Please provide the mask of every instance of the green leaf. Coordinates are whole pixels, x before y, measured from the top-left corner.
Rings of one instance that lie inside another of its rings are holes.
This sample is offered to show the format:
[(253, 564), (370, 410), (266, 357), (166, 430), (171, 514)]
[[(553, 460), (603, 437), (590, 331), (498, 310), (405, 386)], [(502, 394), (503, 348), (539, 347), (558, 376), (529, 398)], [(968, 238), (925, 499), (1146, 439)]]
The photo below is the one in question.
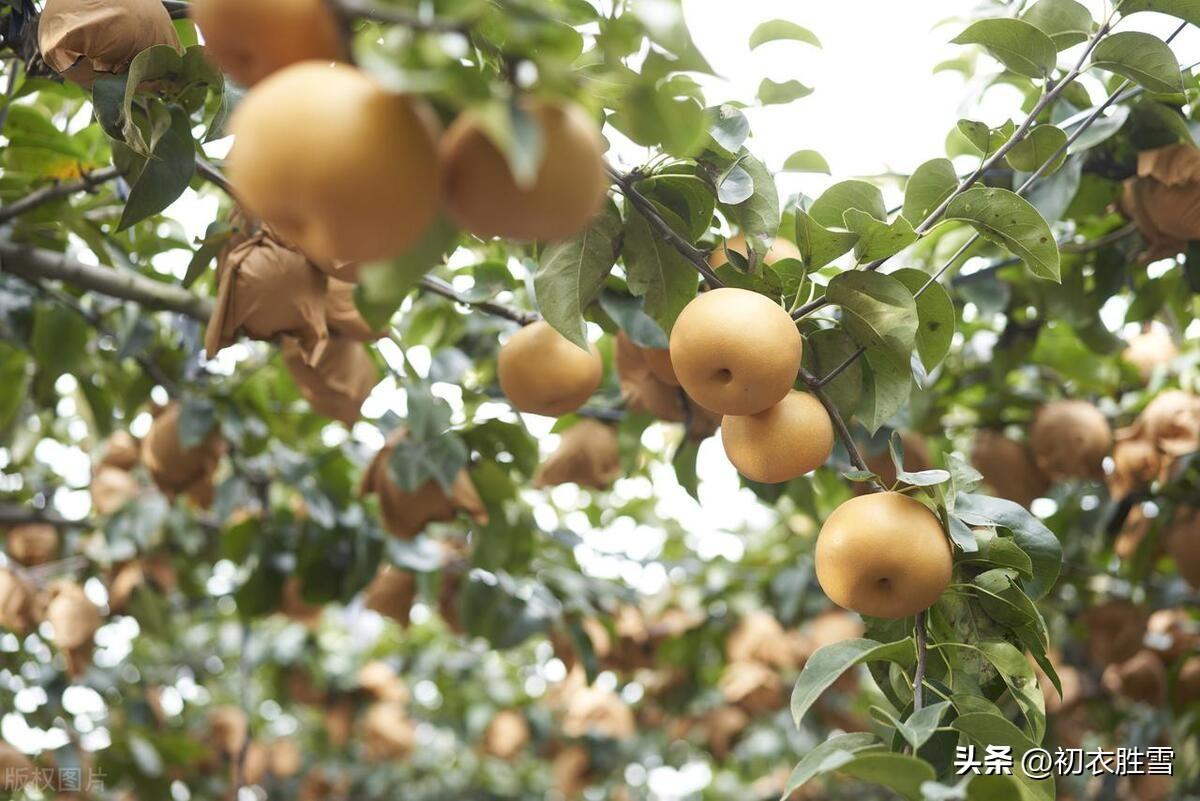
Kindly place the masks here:
[(819, 225), (807, 212), (797, 209), (795, 213), (795, 233), (796, 243), (801, 253), (801, 260), (809, 271), (820, 269), (852, 249), (859, 238), (854, 232), (834, 231)]
[(609, 203), (604, 211), (582, 232), (569, 240), (547, 246), (534, 276), (534, 285), (539, 309), (546, 321), (570, 341), (586, 350), (588, 343), (583, 315), (586, 309), (597, 297), (615, 263), (622, 224), (615, 206)]
[(1094, 21), (1088, 8), (1075, 0), (1039, 0), (1022, 14), (1021, 19), (1033, 25), (1049, 36), (1060, 51), (1085, 41), (1090, 37), (1095, 27)]
[(865, 358), (869, 369), (864, 370), (863, 393), (859, 414), (860, 420), (872, 435), (891, 419), (908, 402), (912, 388), (912, 374), (908, 356), (901, 357), (890, 351), (880, 348), (867, 348)]
[(757, 94), (759, 104), (763, 106), (786, 104), (808, 96), (814, 91), (812, 87), (807, 86), (796, 80), (790, 80), (782, 82), (777, 82), (765, 77), (760, 84)]
[(953, 200), (947, 209), (946, 218), (970, 223), (982, 236), (1004, 247), (1020, 259), (1035, 276), (1060, 282), (1060, 257), (1057, 244), (1047, 223), (1030, 203), (1009, 190), (986, 187), (976, 187), (965, 192)]
[(90, 335), (90, 330), (85, 320), (69, 308), (56, 304), (39, 306), (35, 315), (30, 340), (30, 347), (41, 375), (51, 380), (76, 368), (85, 356)]
[(866, 732), (857, 732), (835, 735), (808, 751), (792, 771), (782, 797), (790, 798), (794, 792), (820, 774), (836, 769), (835, 765), (845, 764), (858, 751), (878, 746), (878, 738), (873, 734)]
[(172, 204), (187, 189), (195, 170), (195, 147), (191, 133), (191, 121), (181, 108), (172, 107), (170, 111), (170, 126), (166, 133), (160, 137), (139, 175), (131, 181), (132, 187), (118, 226), (119, 231), (162, 211)]
[(1200, 26), (1200, 5), (1193, 0), (1123, 0), (1118, 7), (1119, 12), (1124, 16), (1129, 16), (1136, 13), (1150, 11), (1171, 15), (1187, 22), (1195, 26)]
[[(972, 532), (968, 531), (976, 542), (977, 550), (972, 553), (966, 553), (959, 558), (960, 564), (968, 564), (992, 568), (999, 567), (1015, 570), (1021, 575), (1027, 578), (1033, 578), (1033, 566), (1030, 557), (1010, 538), (1000, 536), (991, 530), (983, 529)], [(952, 517), (961, 525), (967, 527), (960, 518)]]
[(1030, 23), (1019, 19), (996, 18), (980, 20), (971, 25), (952, 41), (956, 44), (975, 44), (983, 46), (988, 52), (1010, 70), (1020, 75), (1035, 79), (1048, 77), (1055, 68), (1057, 59), (1057, 47), (1049, 36)]
[(911, 224), (902, 216), (898, 217), (891, 223), (880, 221), (867, 213), (856, 209), (848, 209), (844, 216), (846, 228), (860, 237), (855, 245), (855, 254), (859, 264), (889, 258), (918, 240)]
[(1046, 170), (1044, 174), (1052, 173), (1060, 167), (1066, 158), (1067, 134), (1055, 125), (1043, 124), (1035, 127), (1011, 148), (1005, 157), (1010, 166), (1016, 170), (1031, 173), (1036, 171), (1057, 154), (1057, 158)]
[(1012, 138), (1016, 130), (1015, 124), (1010, 120), (996, 128), (989, 128), (985, 123), (964, 119), (957, 123), (958, 129), (974, 148), (986, 158), (997, 151)]
[[(679, 233), (693, 243), (699, 240), (710, 228), (716, 201), (711, 185), (697, 175), (688, 173), (660, 173), (638, 182), (637, 190), (660, 206), (674, 213), (675, 217), (667, 219)], [(676, 218), (683, 224), (675, 227)]]
[(808, 212), (817, 223), (827, 228), (844, 228), (846, 224), (844, 218), (845, 212), (851, 209), (857, 209), (880, 221), (887, 221), (887, 210), (881, 191), (875, 185), (859, 180), (849, 180), (835, 184), (825, 191), (813, 204)]
[(827, 285), (826, 296), (829, 301), (841, 307), (843, 311), (843, 325), (860, 345), (884, 349), (893, 354), (907, 358), (914, 345), (919, 323), (916, 303), (910, 290), (896, 278), (876, 272), (848, 271), (835, 276)]
[(605, 288), (598, 299), (602, 308), (613, 319), (635, 344), (643, 348), (664, 349), (668, 347), (669, 339), (661, 326), (645, 312), (641, 299)]
[(1030, 736), (1036, 742), (1041, 742), (1045, 733), (1045, 720), (1044, 697), (1032, 666), (1021, 651), (1008, 642), (1000, 640), (990, 640), (978, 643), (978, 648), (1003, 677), (1009, 688), (1009, 692), (1017, 703), (1030, 726)]
[(953, 300), (945, 287), (936, 281), (929, 283), (932, 276), (915, 268), (902, 268), (889, 274), (905, 285), (914, 295), (924, 289), (921, 295), (915, 298), (919, 323), (916, 338), (916, 349), (927, 372), (932, 372), (941, 362), (949, 352), (956, 326), (956, 314)]
[(1014, 725), (1004, 718), (989, 712), (969, 712), (962, 714), (951, 723), (952, 727), (966, 735), (980, 747), (999, 746), (1011, 748), (1014, 762), (1014, 773), (1021, 786), (1023, 799), (1027, 801), (1051, 801), (1055, 798), (1054, 779), (1034, 780), (1023, 774), (1020, 767), (1021, 759), (1027, 751), (1039, 747)]
[(827, 161), (820, 153), (814, 150), (799, 150), (790, 155), (783, 164), (783, 171), (790, 172), (817, 173), (829, 175), (831, 171)]
[(943, 158), (937, 158), (921, 164), (914, 172), (906, 184), (904, 202), (901, 214), (914, 226), (918, 226), (954, 192), (960, 182), (951, 160)]
[(807, 661), (795, 685), (791, 699), (791, 711), (795, 724), (799, 726), (806, 712), (825, 690), (835, 682), (841, 675), (854, 666), (875, 661), (885, 661), (894, 662), (906, 668), (915, 662), (914, 644), (910, 637), (899, 641), (884, 644), (868, 639), (855, 639), (839, 642), (819, 649)]
[(442, 214), (416, 244), (390, 261), (366, 265), (360, 268), (360, 280), (355, 289), (355, 301), (358, 311), (373, 331), (385, 328), (409, 292), (420, 283), (422, 277), (441, 263), (457, 241), (457, 229)]
[(940, 702), (925, 707), (914, 712), (902, 725), (900, 729), (901, 733), (914, 749), (918, 750), (928, 741), (940, 724), (941, 719), (944, 714), (951, 706), (949, 702)]
[(955, 512), (971, 524), (997, 525), (1012, 532), (1014, 542), (1030, 557), (1033, 567), (1033, 579), (1025, 584), (1025, 592), (1035, 600), (1044, 596), (1056, 581), (1061, 568), (1062, 550), (1059, 540), (1041, 521), (1017, 503), (987, 496), (961, 492), (956, 499)]
[(672, 459), (672, 463), (679, 485), (693, 498), (699, 502), (698, 489), (698, 483), (697, 462), (700, 443), (690, 438), (685, 438), (679, 445)]
[(1172, 49), (1155, 35), (1137, 31), (1124, 31), (1109, 35), (1100, 41), (1092, 53), (1091, 66), (1121, 75), (1139, 84), (1151, 92), (1164, 93), (1183, 93), (1184, 85), (1179, 63)]
[(473, 111), (483, 131), (505, 158), (518, 186), (528, 187), (536, 180), (543, 157), (543, 140), (541, 128), (531, 114), (515, 102), (492, 101), (476, 107)]
[(180, 444), (185, 449), (190, 449), (199, 445), (207, 438), (217, 425), (215, 404), (207, 397), (195, 395), (187, 395), (182, 401), (177, 430)]
[(932, 766), (925, 760), (905, 754), (885, 752), (869, 752), (860, 754), (837, 768), (838, 772), (891, 789), (910, 801), (922, 801), (921, 787), (925, 782), (936, 780), (936, 774)]
[[(637, 210), (631, 210), (625, 225), (625, 234), (622, 254), (624, 259), (628, 287), (634, 295), (645, 298), (645, 311), (668, 335), (681, 311), (696, 296), (698, 281), (695, 267), (651, 227), (650, 223)], [(659, 207), (659, 212), (673, 228), (683, 223), (671, 212)]]
[(716, 108), (708, 110), (713, 119), (709, 129), (709, 134), (715, 143), (728, 153), (732, 155), (740, 151), (750, 133), (749, 121), (741, 110), (732, 104), (724, 104)]
[(29, 382), (28, 357), (25, 351), (20, 350), (6, 342), (0, 340), (0, 433), (7, 432), (27, 395)]
[(740, 231), (750, 240), (756, 240), (764, 245), (769, 245), (774, 239), (779, 229), (781, 218), (778, 190), (773, 177), (762, 162), (744, 150), (738, 156), (739, 166), (753, 179), (754, 191), (750, 198), (738, 204), (723, 206), (737, 224)]
[(752, 51), (763, 44), (774, 41), (788, 40), (801, 42), (820, 48), (821, 44), (817, 36), (809, 30), (795, 23), (781, 19), (775, 19), (759, 24), (752, 33), (749, 40), (749, 46)]
[[(807, 335), (804, 351), (804, 360), (808, 370), (818, 376), (825, 376), (844, 363), (858, 350), (858, 346), (850, 336), (841, 328), (828, 328), (817, 330)], [(860, 357), (823, 388), (827, 396), (846, 418), (852, 416), (858, 408), (863, 392), (863, 361)]]

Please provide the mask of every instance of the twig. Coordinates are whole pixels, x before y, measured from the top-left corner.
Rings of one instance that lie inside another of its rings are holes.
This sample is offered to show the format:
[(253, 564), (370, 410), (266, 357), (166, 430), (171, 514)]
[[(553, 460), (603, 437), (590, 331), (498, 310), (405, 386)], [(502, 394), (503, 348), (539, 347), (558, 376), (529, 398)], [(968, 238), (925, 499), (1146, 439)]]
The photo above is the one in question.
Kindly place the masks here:
[(926, 611), (920, 611), (915, 618), (916, 642), (916, 655), (917, 659), (913, 682), (913, 711), (916, 712), (922, 708), (924, 699), (923, 686), (926, 673), (928, 645), (926, 626)]
[(188, 17), (189, 11), (190, 3), (185, 0), (162, 0), (162, 4), (166, 9), (172, 19), (183, 19)]
[(420, 285), (423, 290), (443, 297), (488, 314), (508, 319), (523, 325), (528, 325), (540, 319), (538, 314), (511, 307), (492, 301), (473, 301), (456, 292), (447, 282), (428, 274), (421, 281)]
[(690, 262), (712, 287), (720, 287), (724, 284), (717, 276), (708, 263), (708, 254), (692, 245), (677, 233), (661, 216), (650, 201), (638, 192), (629, 176), (624, 175), (610, 165), (606, 165), (606, 169), (614, 183), (629, 202), (650, 224), (661, 237)]
[[(800, 379), (808, 388), (812, 395), (822, 403), (830, 417), (838, 437), (842, 442), (847, 451), (851, 463), (854, 468), (863, 472), (870, 472), (840, 412), (825, 392), (819, 380), (806, 370), (802, 368), (799, 373)], [(869, 483), (873, 491), (880, 491), (884, 488), (873, 480)]]
[(107, 167), (85, 174), (77, 180), (51, 184), (36, 190), (28, 195), (0, 208), (0, 224), (5, 223), (35, 208), (53, 200), (83, 191), (92, 191), (98, 186), (118, 177), (120, 173), (113, 167)]

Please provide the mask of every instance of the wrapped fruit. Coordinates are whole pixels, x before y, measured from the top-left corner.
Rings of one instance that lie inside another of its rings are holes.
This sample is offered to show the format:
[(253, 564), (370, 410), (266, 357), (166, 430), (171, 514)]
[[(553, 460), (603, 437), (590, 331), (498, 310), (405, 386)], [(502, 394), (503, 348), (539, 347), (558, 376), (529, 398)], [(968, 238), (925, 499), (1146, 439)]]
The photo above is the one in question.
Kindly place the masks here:
[(1110, 665), (1105, 669), (1102, 679), (1105, 688), (1130, 700), (1156, 706), (1165, 703), (1167, 696), (1167, 675), (1165, 667), (1156, 654), (1149, 650), (1141, 650), (1127, 660)]
[(372, 704), (366, 711), (360, 724), (366, 758), (370, 761), (382, 761), (406, 758), (415, 746), (416, 733), (414, 724), (408, 716), (404, 704), (392, 701), (379, 701)]
[(156, 45), (168, 45), (182, 51), (180, 41), (167, 11), (159, 0), (47, 0), (38, 21), (38, 44), (43, 59), (56, 72), (65, 78), (89, 88), (99, 76), (126, 73), (133, 58), (142, 51)]
[(189, 447), (184, 447), (181, 437), (180, 422), (182, 408), (179, 403), (173, 403), (158, 411), (142, 444), (142, 459), (159, 489), (170, 498), (185, 494), (202, 509), (210, 506), (214, 498), (214, 475), (221, 457), (225, 450), (225, 444), (215, 427), (203, 440)]
[(1103, 479), (1103, 462), (1113, 445), (1113, 435), (1107, 419), (1096, 407), (1086, 401), (1076, 400), (1062, 400), (1049, 403), (1038, 410), (1029, 432), (1030, 448), (1034, 459), (1040, 470), (1052, 479)]
[(130, 472), (140, 461), (140, 442), (126, 431), (118, 431), (111, 435), (103, 446), (100, 465), (113, 467)]
[(48, 603), (46, 609), (46, 619), (54, 629), (53, 641), (63, 654), (67, 662), (67, 673), (74, 677), (82, 674), (90, 664), (94, 636), (102, 622), (100, 609), (89, 600), (80, 585), (67, 581), (60, 581), (51, 586), (48, 593)]
[(726, 654), (728, 662), (756, 662), (781, 668), (794, 668), (797, 664), (796, 653), (783, 628), (773, 615), (764, 611), (756, 611), (742, 617), (727, 637), (725, 645)]
[(52, 524), (42, 523), (29, 523), (14, 526), (8, 530), (5, 540), (5, 546), (8, 557), (18, 563), (28, 567), (36, 566), (57, 559), (60, 543), (57, 529)]
[(19, 791), (25, 786), (33, 784), (39, 777), (36, 767), (31, 759), (8, 743), (0, 739), (0, 790), (8, 792)]
[(1180, 575), (1194, 588), (1200, 588), (1200, 507), (1191, 507), (1182, 506), (1177, 507), (1165, 534), (1167, 551), (1175, 561)]
[[(1114, 542), (1114, 551), (1119, 558), (1126, 561), (1134, 558), (1151, 530), (1152, 520), (1146, 516), (1141, 506), (1137, 505), (1131, 508), (1121, 529)], [(1155, 551), (1161, 551), (1161, 541)]]
[(1178, 349), (1165, 327), (1148, 325), (1145, 329), (1129, 339), (1127, 346), (1122, 354), (1123, 359), (1135, 366), (1143, 381), (1147, 381), (1158, 367), (1170, 364), (1178, 355)]
[(617, 740), (629, 740), (636, 734), (635, 718), (629, 706), (613, 692), (597, 687), (587, 687), (575, 693), (567, 702), (562, 723), (563, 733), (570, 737), (583, 737), (590, 734)]
[(757, 662), (735, 662), (727, 665), (718, 685), (721, 692), (727, 702), (737, 705), (752, 715), (768, 714), (780, 708), (785, 703), (785, 691), (780, 677), (772, 668)]
[(249, 722), (245, 713), (239, 708), (227, 705), (215, 707), (208, 714), (209, 740), (212, 747), (218, 754), (231, 759), (238, 758), (246, 744), (249, 733)]
[(156, 554), (149, 557), (132, 560), (121, 565), (117, 568), (109, 585), (109, 607), (112, 613), (117, 614), (123, 613), (137, 590), (144, 587), (150, 587), (159, 592), (165, 594), (173, 592), (178, 584), (176, 572), (168, 557), (164, 554)]
[(742, 733), (750, 723), (750, 716), (737, 706), (725, 705), (712, 710), (704, 715), (698, 723), (709, 750), (718, 761), (722, 761), (727, 757), (734, 742)]
[(617, 436), (614, 427), (586, 417), (563, 432), (559, 447), (540, 467), (534, 479), (534, 488), (542, 488), (567, 483), (573, 483), (600, 490), (607, 489), (621, 473)]
[(1095, 666), (1101, 667), (1132, 658), (1141, 648), (1146, 631), (1148, 616), (1146, 610), (1125, 600), (1112, 600), (1086, 609), (1083, 613), (1083, 621), (1088, 633), (1088, 650)]
[(406, 491), (396, 484), (391, 475), (389, 461), (397, 443), (403, 439), (405, 433), (401, 431), (393, 435), (388, 444), (376, 454), (363, 476), (360, 488), (362, 496), (377, 494), (385, 527), (395, 536), (405, 539), (413, 539), (431, 523), (452, 521), (462, 512), (479, 524), (486, 524), (488, 518), (487, 511), (466, 470), (460, 471), (454, 483), (452, 493), (448, 495), (436, 481), (429, 480), (415, 491)]
[(1115, 498), (1123, 498), (1137, 490), (1143, 488), (1160, 476), (1166, 465), (1166, 461), (1161, 453), (1151, 441), (1134, 435), (1126, 429), (1119, 432), (1112, 452), (1113, 468), (1107, 479), (1111, 495)]
[(264, 228), (230, 251), (218, 265), (218, 296), (206, 331), (205, 348), (208, 359), (214, 358), (219, 351), (233, 344), (243, 335), (252, 339), (270, 341), (286, 336), (296, 339), (307, 363), (311, 365), (318, 362), (329, 340), (325, 314), (327, 279), (302, 252), (273, 237), (268, 229)]
[(23, 577), (6, 568), (0, 568), (0, 628), (10, 630), (20, 635), (26, 634), (36, 626), (34, 589)]
[(494, 757), (509, 761), (514, 760), (526, 746), (530, 739), (530, 730), (524, 716), (517, 710), (502, 710), (494, 716), (484, 733), (483, 748), (486, 753)]
[(365, 591), (365, 607), (394, 620), (402, 626), (407, 627), (410, 621), (410, 611), (417, 594), (417, 586), (415, 577), (412, 573), (386, 564), (382, 567)]
[(395, 702), (400, 704), (407, 705), (412, 697), (406, 684), (392, 666), (382, 661), (376, 660), (367, 663), (360, 669), (357, 677), (359, 686), (377, 700)]
[(296, 801), (339, 801), (349, 798), (350, 781), (347, 776), (331, 776), (322, 769), (313, 769), (306, 774), (300, 784)]
[(354, 298), (354, 284), (341, 280), (329, 278), (325, 300), (325, 309), (327, 324), (331, 332), (364, 343), (375, 341), (387, 335), (387, 325), (377, 330), (372, 330), (357, 308)]
[(1007, 437), (1001, 432), (984, 428), (976, 433), (971, 454), (971, 463), (981, 474), (985, 483), (997, 497), (1006, 499), (1028, 507), (1034, 499), (1042, 496), (1049, 489), (1049, 482), (1035, 464), (1025, 444)]
[(290, 576), (284, 583), (279, 609), (280, 613), (286, 617), (311, 629), (316, 627), (319, 623), (322, 611), (322, 606), (310, 603), (303, 597), (303, 584), (297, 576)]
[(1200, 397), (1184, 391), (1172, 389), (1159, 393), (1143, 410), (1133, 428), (1139, 434), (1155, 444), (1158, 449), (1170, 456), (1181, 456), (1200, 450)]
[[(663, 379), (664, 370), (659, 353), (666, 353), (669, 365), (669, 351), (657, 351), (637, 346), (622, 332), (617, 335), (614, 363), (624, 403), (631, 411), (648, 414), (664, 421), (686, 423), (689, 438), (703, 439), (714, 434), (721, 422), (721, 416), (707, 410), (692, 401), (679, 386), (677, 377), (673, 382)], [(675, 376), (672, 368), (669, 376)]]
[(139, 486), (135, 477), (124, 469), (102, 464), (95, 471), (89, 488), (93, 510), (101, 516), (110, 516), (118, 511), (139, 494)]
[(1200, 702), (1200, 655), (1195, 655), (1186, 659), (1181, 666), (1176, 676), (1173, 697), (1176, 703), (1182, 706)]
[(378, 382), (376, 366), (365, 347), (357, 341), (341, 337), (332, 337), (315, 363), (310, 363), (299, 340), (285, 336), (282, 346), (283, 360), (298, 390), (315, 412), (352, 426), (360, 417), (362, 405)]
[(1133, 219), (1149, 247), (1141, 259), (1148, 261), (1175, 255), (1185, 249), (1188, 242), (1200, 238), (1200, 150), (1189, 144), (1177, 144), (1142, 152), (1138, 156), (1137, 177), (1127, 180), (1120, 209)]
[(591, 767), (588, 750), (584, 746), (573, 745), (559, 751), (554, 757), (551, 766), (552, 783), (554, 788), (566, 798), (573, 798), (582, 793), (588, 786)]

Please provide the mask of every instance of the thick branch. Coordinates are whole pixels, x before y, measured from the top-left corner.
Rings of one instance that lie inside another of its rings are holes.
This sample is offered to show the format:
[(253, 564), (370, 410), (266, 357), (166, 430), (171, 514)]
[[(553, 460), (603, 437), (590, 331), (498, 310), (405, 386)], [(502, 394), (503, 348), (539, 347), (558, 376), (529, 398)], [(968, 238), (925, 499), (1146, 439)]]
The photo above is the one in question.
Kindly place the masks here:
[(633, 207), (647, 220), (657, 233), (690, 262), (712, 287), (720, 287), (724, 285), (709, 265), (707, 254), (684, 239), (663, 219), (651, 201), (644, 197), (633, 185), (633, 181), (610, 165), (605, 166), (614, 183)]
[(201, 321), (207, 321), (214, 305), (210, 299), (196, 295), (175, 285), (167, 284), (124, 269), (88, 265), (61, 254), (9, 242), (0, 242), (0, 272), (7, 272), (32, 280), (47, 279), (60, 280), (82, 288), (114, 297), (136, 302), (149, 309), (177, 312)]

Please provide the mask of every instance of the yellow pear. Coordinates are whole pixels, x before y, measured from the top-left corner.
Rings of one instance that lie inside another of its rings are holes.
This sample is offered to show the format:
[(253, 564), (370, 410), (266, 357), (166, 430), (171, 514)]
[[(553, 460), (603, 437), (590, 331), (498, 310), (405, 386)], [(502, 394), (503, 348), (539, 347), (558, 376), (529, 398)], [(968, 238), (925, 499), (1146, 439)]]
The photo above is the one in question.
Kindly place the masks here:
[(582, 108), (570, 103), (528, 100), (523, 105), (540, 132), (542, 154), (532, 185), (519, 186), (504, 155), (488, 135), (479, 118), (472, 111), (460, 115), (447, 132), (440, 149), (446, 205), (451, 217), (464, 229), (482, 238), (501, 237), (510, 239), (551, 241), (569, 238), (586, 227), (601, 209), (609, 184), (602, 159), (604, 145), (598, 124)]
[(315, 261), (369, 261), (390, 258), (416, 243), (434, 221), (440, 205), (439, 175), (436, 156), (436, 123), (422, 100), (387, 91), (367, 75), (348, 65), (306, 61), (281, 69), (258, 84), (237, 107), (228, 126), (237, 139), (227, 161), (229, 176), (248, 212), (269, 223)]
[(347, 57), (343, 35), (331, 4), (320, 0), (192, 0), (190, 15), (204, 37), (205, 53), (216, 65), (244, 86), (251, 86), (281, 68), (306, 60), (339, 61)]
[(500, 387), (513, 406), (520, 411), (549, 416), (561, 416), (582, 407), (600, 385), (603, 375), (603, 364), (598, 351), (592, 345), (587, 352), (566, 339), (545, 321), (538, 321), (517, 331), (500, 350), (497, 369)]
[[(748, 259), (748, 250), (746, 237), (740, 233), (724, 241), (723, 245), (718, 245), (711, 253), (709, 257), (709, 264), (715, 270), (728, 262), (726, 251), (735, 252)], [(781, 237), (775, 240), (766, 254), (758, 253), (759, 261), (769, 266), (783, 259), (801, 259), (801, 253), (795, 244), (788, 240)]]
[(725, 415), (754, 415), (781, 401), (792, 388), (800, 369), (803, 347), (802, 340), (793, 320), (783, 308), (765, 296), (748, 290), (726, 287), (703, 293), (687, 305), (676, 321), (670, 337), (670, 357), (680, 384), (689, 395), (707, 409)]
[(951, 580), (953, 568), (952, 552), (941, 523), (931, 511), (914, 499), (897, 492), (883, 492), (856, 497), (842, 504), (826, 520), (819, 533), (815, 555), (816, 574), (821, 587), (833, 602), (844, 608), (864, 615), (892, 619), (909, 617), (928, 608), (935, 603)]
[(825, 463), (831, 455), (834, 443), (834, 432), (831, 419), (821, 402), (811, 395), (793, 390), (781, 401), (758, 414), (745, 416), (726, 415), (722, 421), (722, 439), (727, 456), (742, 475), (754, 481), (769, 483), (785, 482), (810, 472)]

